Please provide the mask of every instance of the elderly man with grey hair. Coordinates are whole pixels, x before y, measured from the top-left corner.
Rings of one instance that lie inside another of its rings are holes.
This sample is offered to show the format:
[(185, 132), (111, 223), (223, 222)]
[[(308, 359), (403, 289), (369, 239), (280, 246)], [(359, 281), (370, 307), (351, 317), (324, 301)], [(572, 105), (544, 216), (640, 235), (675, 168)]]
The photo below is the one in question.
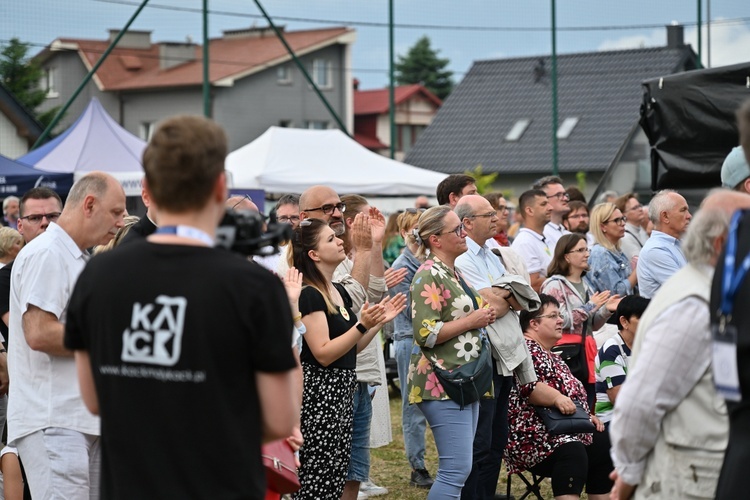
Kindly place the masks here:
[(672, 190), (662, 190), (657, 193), (649, 204), (649, 217), (655, 226), (650, 237), (641, 250), (636, 270), (639, 287), (640, 295), (646, 298), (651, 298), (665, 281), (686, 264), (686, 260), (681, 248), (680, 238), (685, 232), (692, 217), (687, 203), (684, 197)]
[(721, 189), (709, 194), (684, 237), (684, 249), (687, 265), (674, 274), (655, 295), (639, 323), (628, 368), (628, 377), (618, 395), (610, 430), (613, 462), (615, 466), (613, 498), (714, 498), (718, 474), (722, 464), (728, 436), (728, 424), (726, 407), (713, 386), (709, 302), (713, 271), (723, 246), (732, 213), (737, 209), (750, 207), (750, 195)]
[(2, 204), (3, 212), (3, 219), (4, 225), (8, 226), (14, 229), (18, 229), (18, 222), (20, 214), (20, 201), (18, 197), (14, 196), (9, 196), (4, 199)]

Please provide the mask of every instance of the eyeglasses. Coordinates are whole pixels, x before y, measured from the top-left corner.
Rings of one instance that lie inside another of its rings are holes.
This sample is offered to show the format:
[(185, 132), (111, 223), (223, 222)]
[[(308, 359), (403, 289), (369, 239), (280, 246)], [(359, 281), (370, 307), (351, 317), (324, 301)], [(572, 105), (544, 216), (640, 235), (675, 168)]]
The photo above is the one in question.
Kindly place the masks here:
[(485, 214), (476, 214), (469, 216), (469, 218), (484, 217), (491, 218), (496, 217), (498, 212), (496, 211), (492, 211)]
[(461, 236), (461, 232), (465, 231), (464, 230), (464, 225), (465, 224), (461, 223), (454, 229), (446, 232), (440, 233), (437, 234), (440, 235), (444, 235), (452, 233), (459, 237)]
[(624, 225), (627, 221), (628, 220), (627, 217), (623, 216), (621, 217), (619, 217), (605, 221), (605, 223), (613, 222), (616, 224), (620, 225)]
[(563, 319), (563, 315), (560, 313), (552, 313), (545, 315), (541, 315), (536, 318), (538, 318), (561, 319)]
[(568, 193), (563, 191), (564, 192), (555, 193), (557, 194), (547, 196), (548, 199), (555, 198), (559, 200), (569, 200), (569, 195)]
[(570, 220), (571, 219), (584, 219), (584, 218), (588, 219), (589, 217), (590, 216), (586, 213), (582, 213), (582, 214), (569, 215), (567, 218)]
[(643, 206), (640, 204), (637, 205), (632, 207), (628, 209), (627, 210), (627, 211), (642, 210)]
[(584, 247), (579, 249), (573, 250), (567, 253), (569, 254), (576, 253), (581, 253), (581, 254), (590, 252), (590, 250), (588, 247)]
[(60, 212), (52, 212), (54, 213), (42, 214), (34, 214), (21, 217), (19, 218), (21, 219), (29, 221), (30, 223), (37, 224), (41, 222), (44, 217), (50, 222), (56, 222), (61, 214)]
[(279, 216), (281, 217), (277, 217), (277, 221), (283, 223), (292, 223), (296, 222), (300, 220), (300, 216)]
[(340, 202), (336, 204), (327, 204), (320, 207), (305, 209), (304, 212), (317, 211), (322, 211), (324, 215), (332, 215), (337, 208), (342, 214), (345, 210), (347, 206), (342, 202)]
[(507, 205), (499, 205), (498, 208), (498, 212), (503, 213), (501, 212), (509, 211), (509, 209)]
[(246, 194), (235, 204), (233, 205), (231, 209), (233, 210), (242, 203), (246, 200), (248, 200), (253, 203), (254, 203), (251, 197), (247, 194)]

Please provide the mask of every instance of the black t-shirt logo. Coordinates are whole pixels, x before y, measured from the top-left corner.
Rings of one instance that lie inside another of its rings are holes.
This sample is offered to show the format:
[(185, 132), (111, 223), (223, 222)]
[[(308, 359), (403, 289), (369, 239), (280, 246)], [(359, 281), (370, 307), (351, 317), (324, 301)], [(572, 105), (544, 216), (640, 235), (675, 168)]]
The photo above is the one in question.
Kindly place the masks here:
[(148, 304), (134, 303), (133, 308), (130, 327), (123, 332), (122, 361), (127, 362), (145, 363), (164, 366), (174, 366), (179, 360), (180, 356), (187, 299), (183, 297), (171, 297), (160, 295), (155, 299), (154, 304)]

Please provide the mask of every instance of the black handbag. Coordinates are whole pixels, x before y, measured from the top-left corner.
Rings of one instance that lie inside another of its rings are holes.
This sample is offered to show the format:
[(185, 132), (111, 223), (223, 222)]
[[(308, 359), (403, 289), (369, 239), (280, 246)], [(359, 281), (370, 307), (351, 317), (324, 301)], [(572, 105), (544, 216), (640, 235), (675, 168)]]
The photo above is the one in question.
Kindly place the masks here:
[(464, 406), (479, 400), (491, 388), (493, 375), (492, 370), (491, 348), (487, 339), (483, 334), (481, 351), (479, 357), (475, 360), (462, 365), (450, 371), (439, 367), (431, 362), (434, 372), (446, 393), (453, 401), (459, 404), (462, 411)]
[(591, 420), (591, 415), (583, 408), (582, 404), (578, 402), (574, 402), (576, 409), (575, 413), (570, 415), (563, 414), (555, 406), (547, 407), (535, 406), (535, 411), (541, 418), (548, 432), (553, 435), (568, 434), (590, 433), (595, 431), (596, 427)]
[(552, 347), (551, 351), (559, 356), (566, 364), (574, 377), (583, 383), (587, 385), (589, 376), (588, 363), (586, 356), (585, 342), (587, 330), (587, 324), (584, 324), (582, 331), (580, 343), (572, 344), (562, 344)]

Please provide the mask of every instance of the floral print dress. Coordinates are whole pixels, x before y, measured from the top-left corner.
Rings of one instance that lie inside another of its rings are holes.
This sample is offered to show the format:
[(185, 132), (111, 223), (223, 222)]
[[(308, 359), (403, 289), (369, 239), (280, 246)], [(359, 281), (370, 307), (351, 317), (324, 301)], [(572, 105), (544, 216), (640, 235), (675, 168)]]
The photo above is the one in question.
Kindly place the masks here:
[[(482, 346), (480, 330), (470, 330), (440, 344), (436, 344), (437, 336), (444, 323), (465, 317), (474, 311), (474, 303), (451, 269), (442, 262), (435, 255), (430, 253), (414, 275), (411, 287), (411, 303), (413, 334), (415, 341), (407, 379), (410, 404), (420, 403), (425, 400), (445, 400), (449, 399), (432, 368), (432, 362), (449, 371), (479, 357)], [(484, 306), (481, 297), (467, 284), (468, 290), (474, 295), (474, 299), (479, 307)]]
[(580, 441), (586, 446), (592, 443), (592, 433), (568, 435), (553, 435), (548, 433), (541, 418), (535, 413), (534, 406), (529, 400), (529, 396), (538, 382), (543, 382), (582, 405), (588, 411), (587, 395), (583, 386), (572, 374), (562, 359), (557, 355), (547, 351), (537, 342), (527, 338), (526, 342), (530, 352), (538, 379), (536, 382), (520, 386), (516, 382), (510, 392), (508, 416), (509, 438), (505, 453), (506, 463), (511, 474), (528, 470), (543, 461), (558, 447), (567, 442)]

